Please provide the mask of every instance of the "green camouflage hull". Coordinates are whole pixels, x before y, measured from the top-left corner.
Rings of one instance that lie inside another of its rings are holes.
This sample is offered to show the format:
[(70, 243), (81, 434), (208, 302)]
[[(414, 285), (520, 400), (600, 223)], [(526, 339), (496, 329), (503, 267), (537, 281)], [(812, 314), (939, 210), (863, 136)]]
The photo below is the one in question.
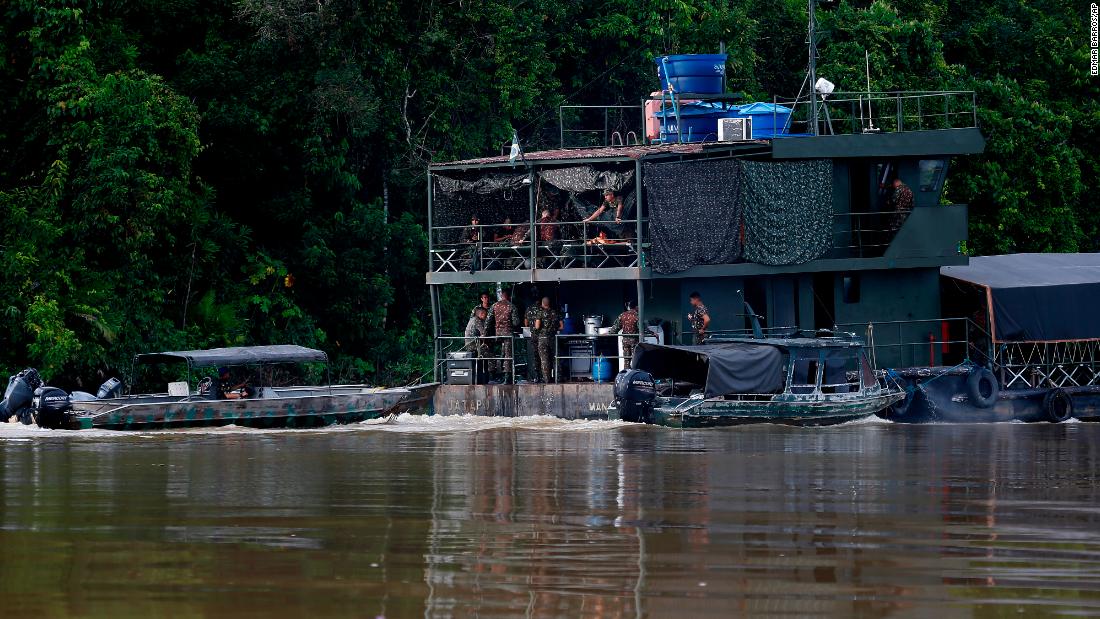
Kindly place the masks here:
[(92, 402), (78, 402), (62, 426), (69, 429), (144, 430), (235, 425), (256, 428), (306, 428), (365, 421), (396, 413), (428, 409), (436, 385), (423, 385), (415, 388), (379, 389), (364, 387), (334, 387), (331, 392), (323, 388), (284, 390), (298, 396), (226, 400), (194, 400), (164, 396), (140, 396)]
[[(638, 421), (662, 426), (682, 428), (727, 426), (747, 424), (766, 423), (806, 426), (821, 426), (838, 424), (869, 417), (905, 397), (903, 392), (884, 391), (875, 395), (852, 395), (825, 397), (815, 400), (792, 397), (779, 397), (769, 400), (727, 400), (719, 399), (700, 401), (695, 405), (685, 398), (659, 398), (650, 412)], [(614, 405), (609, 409), (610, 419), (622, 419), (619, 408)]]

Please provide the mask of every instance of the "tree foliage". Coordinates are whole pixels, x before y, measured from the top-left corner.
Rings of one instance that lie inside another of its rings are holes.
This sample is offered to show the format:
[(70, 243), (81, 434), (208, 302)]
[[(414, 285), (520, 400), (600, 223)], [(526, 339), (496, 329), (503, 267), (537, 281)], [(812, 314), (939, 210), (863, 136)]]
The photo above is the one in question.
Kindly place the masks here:
[[(558, 104), (632, 103), (656, 87), (654, 54), (713, 52), (722, 41), (730, 53), (728, 85), (750, 97), (794, 96), (805, 74), (806, 3), (802, 0), (446, 0), (246, 0), (200, 3), (193, 0), (13, 0), (0, 9), (0, 101), (0, 154), (0, 363), (9, 368), (30, 362), (78, 387), (124, 367), (137, 350), (279, 342), (321, 346), (333, 354), (340, 379), (391, 381), (412, 378), (429, 367), (430, 331), (425, 287), (424, 174), (428, 162), (497, 152), (517, 129), (529, 149), (556, 144)], [(1072, 6), (1053, 0), (879, 1), (844, 0), (820, 10), (820, 72), (846, 90), (864, 87), (864, 52), (869, 55), (875, 89), (975, 89), (989, 152), (956, 163), (947, 197), (971, 205), (974, 252), (1099, 250), (1100, 219), (1090, 195), (1100, 158), (1100, 81), (1088, 75), (1087, 22)]]

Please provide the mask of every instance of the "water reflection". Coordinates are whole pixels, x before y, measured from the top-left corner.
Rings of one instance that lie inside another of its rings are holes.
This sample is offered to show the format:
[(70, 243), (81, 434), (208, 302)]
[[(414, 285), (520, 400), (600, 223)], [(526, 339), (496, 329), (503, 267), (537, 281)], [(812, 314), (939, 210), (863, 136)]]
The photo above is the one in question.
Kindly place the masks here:
[(580, 426), (542, 420), (510, 424), (486, 420), (406, 421), (406, 427), (365, 427), (328, 432), (213, 432), (132, 435), (0, 434), (3, 504), (0, 508), (0, 590), (6, 614), (46, 616), (111, 615), (338, 614), (372, 617), (553, 617), (721, 616), (774, 613), (856, 615), (1002, 612), (1008, 609), (1100, 613), (1100, 504), (1094, 482), (1100, 424), (913, 426), (866, 424), (824, 429), (771, 427), (686, 431), (603, 424)]

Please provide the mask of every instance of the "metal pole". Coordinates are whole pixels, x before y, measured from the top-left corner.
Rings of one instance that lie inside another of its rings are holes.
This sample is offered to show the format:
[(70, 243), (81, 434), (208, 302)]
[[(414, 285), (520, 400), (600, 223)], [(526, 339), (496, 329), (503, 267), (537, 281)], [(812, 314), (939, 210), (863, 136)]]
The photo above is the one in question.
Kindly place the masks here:
[[(637, 305), (638, 317), (638, 326), (639, 336), (638, 343), (641, 344), (648, 332), (644, 318), (645, 314), (644, 295), (644, 281), (639, 278), (636, 282)], [(628, 368), (630, 364), (630, 359), (626, 359), (626, 364)]]
[(604, 119), (603, 142), (602, 146), (608, 146), (608, 131), (609, 127), (608, 108), (605, 107), (603, 110)]
[(440, 362), (440, 328), (441, 322), (438, 293), (438, 289), (436, 285), (429, 285), (432, 318), (433, 334), (433, 382), (441, 382), (441, 377), (439, 374)]
[(431, 252), (433, 248), (433, 214), (434, 188), (433, 179), (430, 170), (427, 174), (427, 191), (428, 213), (428, 238), (429, 260), (429, 271), (432, 270), (431, 263)]
[(897, 132), (903, 132), (903, 111), (901, 95), (897, 93), (896, 98)]
[(644, 197), (641, 159), (635, 159), (635, 184), (636, 204), (635, 208), (636, 212), (636, 232), (635, 249), (637, 256), (637, 263), (640, 268), (644, 267), (644, 261), (642, 251), (643, 243), (642, 212), (644, 201)]
[(529, 176), (530, 182), (528, 186), (529, 200), (529, 212), (530, 256), (529, 270), (533, 272), (536, 267), (537, 251), (537, 241), (539, 232), (536, 225), (536, 216), (535, 175), (533, 170), (529, 170)]
[(816, 28), (815, 9), (816, 0), (808, 0), (808, 35), (809, 45), (808, 54), (809, 76), (809, 93), (811, 102), (812, 132), (814, 136), (818, 136), (818, 113), (816, 95), (816, 43), (815, 32)]
[(563, 107), (559, 105), (559, 126), (560, 138), (559, 143), (561, 148), (565, 149), (564, 140), (564, 126)]

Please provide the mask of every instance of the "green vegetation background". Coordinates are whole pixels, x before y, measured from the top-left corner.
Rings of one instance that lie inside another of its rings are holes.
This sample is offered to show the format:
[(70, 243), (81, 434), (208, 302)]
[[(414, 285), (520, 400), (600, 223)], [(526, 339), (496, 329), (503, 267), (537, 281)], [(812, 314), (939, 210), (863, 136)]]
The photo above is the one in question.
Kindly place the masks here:
[[(37, 365), (55, 383), (86, 389), (124, 368), (135, 351), (262, 343), (301, 343), (330, 351), (339, 379), (401, 382), (429, 369), (430, 323), (425, 285), (425, 169), (428, 162), (497, 153), (516, 127), (529, 148), (556, 144), (559, 103), (633, 103), (657, 85), (651, 59), (654, 54), (708, 52), (727, 42), (731, 89), (754, 97), (794, 96), (804, 75), (806, 9), (804, 0), (256, 0), (199, 2), (195, 0), (11, 0), (0, 9), (0, 369)], [(821, 73), (845, 89), (863, 88), (864, 49), (870, 51), (873, 89), (975, 89), (988, 150), (953, 167), (947, 197), (970, 204), (972, 253), (1100, 250), (1100, 214), (1093, 199), (1100, 141), (1100, 80), (1089, 77), (1087, 2), (1059, 0), (895, 0), (888, 2), (844, 1), (820, 10)]]

